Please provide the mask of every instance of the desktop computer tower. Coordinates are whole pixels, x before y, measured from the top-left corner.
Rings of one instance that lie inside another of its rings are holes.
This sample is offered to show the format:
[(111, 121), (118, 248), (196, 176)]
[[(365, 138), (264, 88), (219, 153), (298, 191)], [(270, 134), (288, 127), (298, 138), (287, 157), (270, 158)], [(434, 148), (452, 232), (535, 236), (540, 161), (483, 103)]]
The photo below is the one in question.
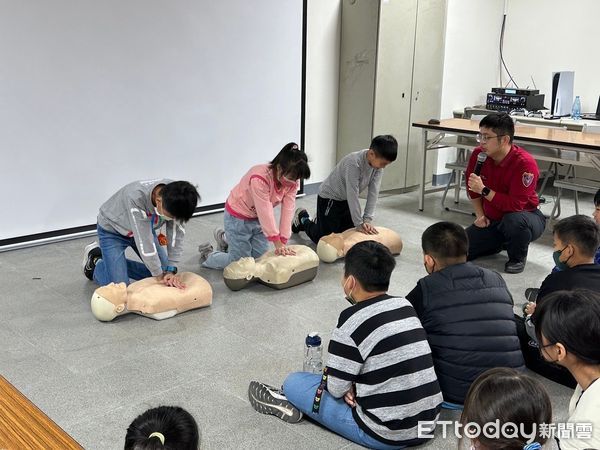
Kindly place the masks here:
[(552, 76), (552, 102), (551, 109), (552, 115), (560, 117), (565, 116), (570, 116), (574, 98), (574, 71), (563, 71), (561, 72), (554, 72)]

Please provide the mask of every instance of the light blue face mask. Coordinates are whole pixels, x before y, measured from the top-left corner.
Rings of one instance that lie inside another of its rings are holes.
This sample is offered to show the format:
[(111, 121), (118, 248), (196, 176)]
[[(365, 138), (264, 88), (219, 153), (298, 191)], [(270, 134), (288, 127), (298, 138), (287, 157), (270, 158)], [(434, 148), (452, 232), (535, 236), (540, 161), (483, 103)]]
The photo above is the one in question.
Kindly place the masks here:
[(569, 268), (570, 267), (566, 264), (572, 255), (567, 258), (567, 260), (563, 262), (560, 259), (562, 252), (566, 249), (568, 245), (561, 250), (558, 250), (553, 252), (553, 259), (557, 268), (561, 271), (563, 271)]

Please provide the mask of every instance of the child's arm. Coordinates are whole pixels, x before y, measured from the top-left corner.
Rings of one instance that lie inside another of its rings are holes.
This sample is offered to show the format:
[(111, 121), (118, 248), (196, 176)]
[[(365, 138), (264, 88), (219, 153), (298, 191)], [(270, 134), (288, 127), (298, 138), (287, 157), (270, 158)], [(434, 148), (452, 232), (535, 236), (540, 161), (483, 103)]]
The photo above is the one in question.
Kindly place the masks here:
[(336, 398), (340, 398), (350, 391), (357, 376), (360, 372), (363, 366), (364, 362), (361, 354), (353, 339), (337, 327), (333, 332), (328, 348), (329, 357), (328, 355), (327, 366), (328, 370), (327, 389), (330, 394)]
[(140, 256), (144, 264), (153, 276), (157, 277), (163, 274), (161, 263), (155, 243), (151, 224), (152, 217), (148, 217), (144, 209), (139, 207), (132, 201), (129, 201), (128, 207), (129, 227), (133, 235), (134, 240)]
[(374, 217), (374, 213), (376, 205), (378, 198), (380, 187), (383, 174), (383, 170), (379, 169), (380, 170), (376, 170), (371, 179), (368, 186), (368, 191), (366, 204), (362, 219), (363, 219), (363, 222), (370, 223)]
[(346, 168), (345, 174), (346, 194), (346, 198), (354, 225), (358, 228), (363, 222), (359, 200), (359, 190), (360, 170), (357, 164), (349, 164)]
[(288, 239), (291, 235), (291, 225), (295, 207), (296, 194), (299, 188), (299, 183), (297, 183), (294, 188), (289, 189), (286, 193), (282, 200), (281, 209), (281, 214), (279, 226), (279, 230), (281, 239), (280, 239), (283, 244), (287, 244)]
[(255, 175), (251, 177), (249, 185), (249, 191), (252, 197), (255, 207), (258, 219), (263, 232), (269, 241), (274, 242), (281, 242), (280, 233), (277, 227), (274, 214), (273, 205), (270, 199), (270, 191), (268, 182), (262, 177), (258, 175)]
[(181, 259), (181, 256), (183, 252), (183, 243), (185, 234), (185, 230), (183, 223), (173, 220), (166, 223), (167, 240), (167, 245), (168, 265), (176, 267)]

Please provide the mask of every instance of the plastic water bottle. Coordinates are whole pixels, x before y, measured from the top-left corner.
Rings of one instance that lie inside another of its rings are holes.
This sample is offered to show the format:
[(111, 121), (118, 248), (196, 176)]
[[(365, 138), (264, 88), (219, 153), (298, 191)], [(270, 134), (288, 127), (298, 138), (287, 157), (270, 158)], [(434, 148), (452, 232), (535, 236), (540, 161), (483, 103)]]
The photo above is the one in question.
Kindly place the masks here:
[(321, 339), (317, 332), (313, 332), (308, 334), (305, 340), (305, 356), (303, 366), (303, 371), (317, 374), (321, 374), (323, 369), (322, 358), (322, 346)]
[(571, 117), (576, 120), (582, 119), (581, 118), (581, 109), (580, 96), (576, 96), (572, 107)]

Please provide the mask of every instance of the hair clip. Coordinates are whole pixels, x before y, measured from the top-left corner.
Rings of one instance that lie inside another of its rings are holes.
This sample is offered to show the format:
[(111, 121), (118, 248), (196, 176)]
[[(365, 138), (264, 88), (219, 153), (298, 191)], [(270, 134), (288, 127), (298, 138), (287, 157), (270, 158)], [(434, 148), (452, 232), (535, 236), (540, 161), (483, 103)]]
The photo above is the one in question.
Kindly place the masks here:
[(159, 439), (162, 445), (164, 445), (165, 441), (165, 438), (163, 434), (159, 432), (152, 432), (148, 437), (148, 439), (155, 437)]

